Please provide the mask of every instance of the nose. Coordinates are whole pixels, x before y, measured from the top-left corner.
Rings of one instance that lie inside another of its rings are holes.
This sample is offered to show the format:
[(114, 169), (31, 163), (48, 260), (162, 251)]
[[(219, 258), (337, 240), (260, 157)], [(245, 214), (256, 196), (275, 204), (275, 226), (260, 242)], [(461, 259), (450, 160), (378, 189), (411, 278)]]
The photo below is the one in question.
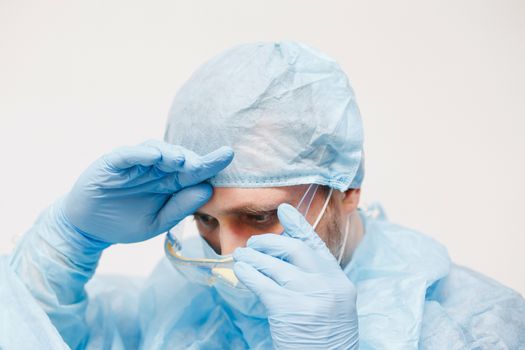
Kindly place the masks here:
[(253, 235), (249, 232), (245, 232), (228, 225), (220, 226), (219, 237), (221, 255), (227, 255), (233, 253), (234, 250), (239, 247), (245, 247), (247, 240)]

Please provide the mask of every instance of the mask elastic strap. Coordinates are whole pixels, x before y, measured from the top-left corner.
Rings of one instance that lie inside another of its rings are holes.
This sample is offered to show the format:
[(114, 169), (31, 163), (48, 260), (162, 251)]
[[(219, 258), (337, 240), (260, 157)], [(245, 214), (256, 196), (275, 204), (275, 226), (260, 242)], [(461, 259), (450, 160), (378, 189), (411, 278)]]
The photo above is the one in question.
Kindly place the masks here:
[[(305, 192), (296, 208), (305, 218), (309, 210), (318, 188), (318, 184), (310, 184), (306, 191)], [(301, 209), (301, 208), (305, 202), (306, 203), (306, 207), (305, 209)]]
[(301, 206), (306, 197), (310, 190), (314, 185), (315, 184), (310, 184), (305, 192), (301, 198), (301, 199), (298, 204), (297, 207), (298, 209)]

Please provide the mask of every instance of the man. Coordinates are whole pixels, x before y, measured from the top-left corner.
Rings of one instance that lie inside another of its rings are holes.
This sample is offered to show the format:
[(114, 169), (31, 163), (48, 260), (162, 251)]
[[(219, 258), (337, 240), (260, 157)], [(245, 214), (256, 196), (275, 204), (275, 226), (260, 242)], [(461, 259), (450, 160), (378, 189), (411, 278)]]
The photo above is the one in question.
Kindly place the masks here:
[[(344, 73), (332, 59), (297, 42), (246, 44), (229, 50), (202, 66), (175, 96), (164, 140), (119, 149), (97, 160), (80, 177), (69, 194), (45, 211), (2, 266), (2, 348), (86, 348), (297, 349), (418, 348), (441, 349), (516, 349), (525, 348), (525, 302), (520, 295), (483, 276), (450, 263), (446, 249), (428, 237), (388, 222), (378, 210), (357, 210), (364, 169), (362, 125), (354, 94)], [(104, 249), (112, 244), (143, 241), (167, 231), (166, 256), (146, 282), (96, 276), (85, 289)], [(199, 235), (185, 239), (180, 236), (180, 221), (193, 214)]]

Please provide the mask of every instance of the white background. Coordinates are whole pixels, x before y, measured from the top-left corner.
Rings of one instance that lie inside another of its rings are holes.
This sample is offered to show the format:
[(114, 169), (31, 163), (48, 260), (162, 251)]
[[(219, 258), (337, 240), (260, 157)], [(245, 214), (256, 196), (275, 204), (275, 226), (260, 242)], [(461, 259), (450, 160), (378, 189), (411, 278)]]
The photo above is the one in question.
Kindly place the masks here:
[[(176, 90), (202, 62), (232, 45), (250, 41), (292, 39), (302, 41), (336, 58), (347, 72), (356, 91), (365, 124), (367, 162), (364, 195), (366, 201), (380, 200), (393, 221), (424, 231), (446, 245), (454, 261), (467, 265), (525, 293), (524, 179), (525, 123), (525, 2), (521, 1), (217, 1), (48, 1), (0, 0), (0, 209), (1, 217), (0, 252), (7, 253), (13, 248), (16, 237), (28, 229), (40, 211), (69, 189), (77, 176), (93, 159), (117, 146), (137, 143), (149, 138), (162, 138), (167, 112)], [(110, 248), (102, 259), (99, 271), (146, 275), (162, 253), (160, 238), (145, 243)]]

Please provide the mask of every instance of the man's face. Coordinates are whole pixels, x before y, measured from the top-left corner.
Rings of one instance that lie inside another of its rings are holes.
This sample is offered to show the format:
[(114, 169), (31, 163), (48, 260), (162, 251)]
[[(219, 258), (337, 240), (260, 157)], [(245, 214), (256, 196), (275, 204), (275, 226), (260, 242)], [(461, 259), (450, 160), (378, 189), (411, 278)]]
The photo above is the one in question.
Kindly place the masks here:
[[(309, 185), (301, 185), (297, 186), (264, 188), (215, 188), (212, 198), (193, 215), (199, 232), (203, 237), (217, 253), (224, 255), (232, 253), (237, 247), (244, 247), (248, 239), (253, 235), (268, 233), (280, 234), (283, 230), (277, 216), (277, 207), (282, 203), (288, 203), (294, 206), (298, 205)], [(334, 191), (329, 205), (317, 227), (316, 231), (325, 242), (334, 255), (338, 254), (341, 237), (341, 223), (344, 218), (344, 206), (338, 204), (343, 193)], [(312, 225), (317, 218), (328, 195), (328, 190), (320, 185), (313, 199), (306, 218)]]

